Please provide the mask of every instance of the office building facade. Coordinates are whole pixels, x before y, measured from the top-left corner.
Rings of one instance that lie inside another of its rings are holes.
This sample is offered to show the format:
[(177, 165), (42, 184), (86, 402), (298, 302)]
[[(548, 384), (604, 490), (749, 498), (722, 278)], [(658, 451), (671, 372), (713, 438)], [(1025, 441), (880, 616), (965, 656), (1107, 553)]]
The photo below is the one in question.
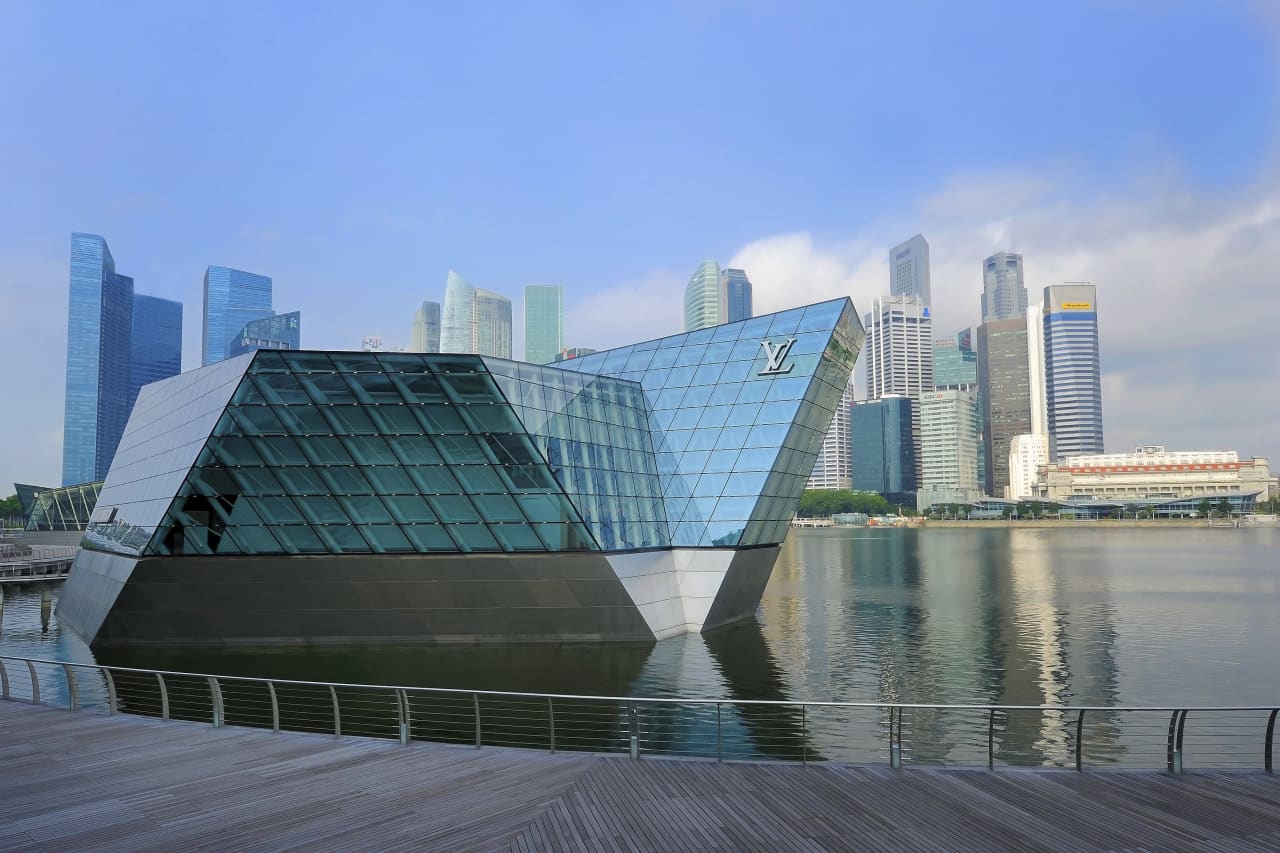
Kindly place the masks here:
[(913, 505), (918, 487), (917, 473), (918, 465), (912, 428), (913, 406), (910, 398), (903, 396), (886, 396), (876, 400), (854, 402), (850, 410), (851, 459), (854, 490), (880, 493), (892, 502)]
[(541, 366), (476, 355), (259, 350), (146, 387), (109, 474), (58, 609), (59, 619), (95, 644), (179, 643), (417, 642), (650, 640), (752, 618), (863, 340), (850, 300), (841, 299)]
[(932, 324), (929, 307), (916, 297), (891, 297), (874, 299), (871, 311), (864, 316), (866, 335), (865, 357), (868, 398), (874, 400), (888, 395), (913, 396), (934, 388)]
[(209, 365), (230, 357), (231, 350), (248, 323), (275, 315), (272, 306), (272, 278), (223, 266), (208, 266), (203, 281), (202, 365)]
[(889, 251), (890, 283), (890, 292), (892, 296), (902, 296), (912, 299), (917, 299), (925, 305), (931, 305), (931, 292), (929, 246), (923, 235), (918, 234), (893, 248)]
[(916, 508), (923, 509), (935, 503), (971, 503), (981, 495), (977, 473), (980, 427), (977, 410), (977, 392), (971, 388), (924, 392), (918, 396), (921, 430), (921, 479)]
[(1237, 451), (1171, 451), (1159, 445), (1137, 447), (1132, 453), (1108, 454), (1088, 454), (1064, 456), (1042, 467), (1036, 489), (1038, 498), (1050, 501), (1062, 501), (1086, 499), (1125, 502), (1184, 499), (1209, 500), (1215, 505), (1224, 498), (1246, 496), (1255, 500), (1264, 500), (1276, 489), (1277, 478), (1270, 473), (1267, 457), (1241, 459)]
[(824, 436), (821, 449), (806, 488), (816, 490), (848, 490), (852, 488), (852, 466), (850, 420), (850, 410), (853, 404), (853, 388), (852, 382), (842, 395)]
[(411, 351), (421, 353), (435, 353), (440, 352), (441, 342), (441, 304), (431, 301), (423, 301), (416, 312), (412, 323), (411, 346)]
[(1011, 445), (1015, 436), (1031, 433), (1030, 375), (1027, 341), (1027, 324), (1023, 317), (983, 323), (978, 330), (978, 371), (983, 410), (982, 427), (985, 445), (986, 491), (994, 497), (1002, 497), (1010, 485), (1008, 464)]
[(251, 321), (245, 325), (230, 348), (229, 358), (259, 349), (296, 350), (300, 348), (300, 312), (295, 311)]
[(559, 285), (528, 285), (524, 292), (524, 303), (525, 362), (537, 364), (546, 364), (555, 361), (556, 357), (564, 348), (564, 287)]
[(718, 263), (712, 259), (701, 263), (691, 276), (686, 288), (684, 300), (685, 331), (693, 331), (723, 323), (727, 314), (726, 294), (721, 285), (721, 275)]
[(181, 371), (181, 303), (135, 294), (133, 278), (116, 273), (114, 259), (103, 236), (76, 232), (71, 235), (67, 352), (65, 380), (62, 485), (70, 486), (104, 479), (112, 460), (141, 385), (176, 374)]
[(512, 312), (510, 300), (494, 292), (473, 286), (451, 269), (448, 274), (441, 323), (441, 352), (478, 354), (510, 359), (512, 354)]
[(724, 322), (729, 323), (748, 319), (753, 316), (753, 300), (752, 285), (745, 271), (741, 269), (728, 268), (721, 271), (721, 286), (725, 293), (726, 315)]
[(982, 295), (981, 316), (984, 322), (1025, 318), (1028, 302), (1024, 278), (1023, 259), (1022, 254), (999, 252), (985, 259), (983, 269), (984, 290)]
[(1047, 430), (1053, 437), (1055, 456), (1099, 454), (1104, 451), (1104, 439), (1096, 288), (1087, 282), (1047, 286), (1044, 290), (1042, 337), (1045, 408), (1047, 412)]
[(1024, 500), (1034, 498), (1037, 493), (1036, 487), (1039, 470), (1050, 462), (1050, 440), (1048, 435), (1032, 433), (1015, 436), (1010, 444), (1009, 469), (1010, 485), (1004, 497), (1013, 500)]
[(960, 389), (976, 389), (978, 384), (977, 373), (977, 355), (973, 345), (972, 329), (964, 329), (949, 337), (935, 339), (933, 351), (933, 390)]

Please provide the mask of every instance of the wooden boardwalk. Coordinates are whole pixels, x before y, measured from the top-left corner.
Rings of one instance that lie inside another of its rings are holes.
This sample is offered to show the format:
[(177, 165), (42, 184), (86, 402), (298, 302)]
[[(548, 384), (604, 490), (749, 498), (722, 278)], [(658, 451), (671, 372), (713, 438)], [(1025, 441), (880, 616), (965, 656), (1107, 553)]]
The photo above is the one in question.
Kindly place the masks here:
[(322, 737), (94, 714), (0, 701), (0, 850), (399, 850), (946, 850), (1280, 850), (1280, 778), (1258, 773), (1093, 772), (885, 769), (835, 765), (737, 764), (544, 753)]

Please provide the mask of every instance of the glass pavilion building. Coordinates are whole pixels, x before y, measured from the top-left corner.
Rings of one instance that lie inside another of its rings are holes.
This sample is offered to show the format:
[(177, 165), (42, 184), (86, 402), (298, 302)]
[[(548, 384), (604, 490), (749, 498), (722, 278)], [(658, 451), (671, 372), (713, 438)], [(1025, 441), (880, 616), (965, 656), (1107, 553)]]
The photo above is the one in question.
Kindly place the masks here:
[(59, 608), (60, 617), (94, 644), (654, 640), (752, 617), (864, 338), (852, 302), (841, 299), (540, 366), (480, 355), (272, 351), (250, 353), (147, 386), (140, 397), (96, 507)]

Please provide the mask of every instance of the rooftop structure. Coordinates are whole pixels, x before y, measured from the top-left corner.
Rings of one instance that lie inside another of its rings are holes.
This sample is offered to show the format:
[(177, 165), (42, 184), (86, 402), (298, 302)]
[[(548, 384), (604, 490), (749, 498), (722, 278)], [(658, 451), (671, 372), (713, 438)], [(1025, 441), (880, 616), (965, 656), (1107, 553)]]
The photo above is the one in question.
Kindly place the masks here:
[(100, 644), (167, 642), (437, 642), (493, 640), (648, 640), (720, 625), (753, 615), (863, 340), (850, 300), (842, 299), (540, 366), (475, 355), (257, 351), (144, 388), (94, 513), (59, 611), (65, 623)]

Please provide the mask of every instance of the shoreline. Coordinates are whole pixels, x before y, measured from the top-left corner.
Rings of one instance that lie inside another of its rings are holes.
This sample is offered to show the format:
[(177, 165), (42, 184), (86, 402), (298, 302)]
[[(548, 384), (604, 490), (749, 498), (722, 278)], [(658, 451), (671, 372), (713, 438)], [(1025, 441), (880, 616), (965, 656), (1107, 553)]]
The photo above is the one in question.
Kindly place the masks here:
[[(1194, 528), (1211, 529), (1210, 525), (1206, 519), (1111, 519), (1081, 520), (1033, 519), (1023, 520), (1001, 519), (977, 519), (973, 520), (929, 520), (922, 528), (946, 528), (950, 529), (967, 528), (1085, 528)], [(1214, 529), (1239, 529), (1224, 526), (1211, 528)]]

